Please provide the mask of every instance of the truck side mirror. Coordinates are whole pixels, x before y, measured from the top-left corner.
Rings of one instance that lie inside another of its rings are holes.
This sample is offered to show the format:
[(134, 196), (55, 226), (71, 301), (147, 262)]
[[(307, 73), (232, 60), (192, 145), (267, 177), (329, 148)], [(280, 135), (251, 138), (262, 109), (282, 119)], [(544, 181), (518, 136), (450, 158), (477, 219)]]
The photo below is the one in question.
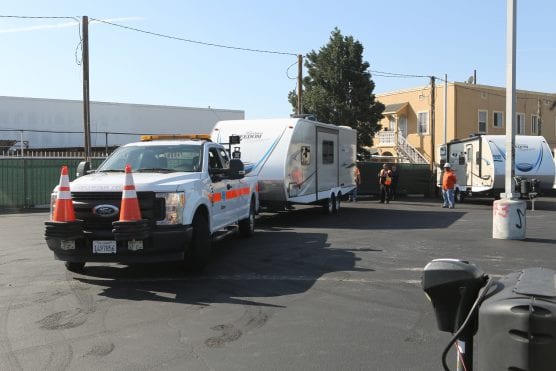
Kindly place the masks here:
[(228, 175), (230, 179), (242, 179), (245, 175), (244, 165), (242, 161), (238, 159), (231, 159), (229, 163), (229, 166)]
[(77, 178), (88, 174), (91, 170), (91, 163), (87, 161), (83, 161), (78, 164), (76, 172), (76, 176)]
[[(455, 333), (462, 324), (477, 297), (479, 291), (486, 281), (487, 277), (481, 269), (469, 262), (455, 259), (435, 259), (426, 265), (423, 271), (422, 286), (428, 297), (431, 301), (434, 308), (438, 326), (440, 331)], [(468, 327), (475, 332), (475, 326)]]

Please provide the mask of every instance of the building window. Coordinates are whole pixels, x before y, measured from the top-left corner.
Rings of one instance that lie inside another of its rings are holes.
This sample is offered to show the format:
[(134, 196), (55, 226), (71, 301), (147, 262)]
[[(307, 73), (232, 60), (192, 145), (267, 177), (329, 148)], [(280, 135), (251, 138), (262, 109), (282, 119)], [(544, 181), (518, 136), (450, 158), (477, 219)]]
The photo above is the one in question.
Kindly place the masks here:
[(322, 154), (322, 163), (325, 164), (330, 164), (334, 163), (334, 143), (335, 142), (326, 140), (322, 142), (322, 149), (323, 147)]
[(417, 115), (417, 134), (421, 135), (425, 135), (428, 134), (429, 130), (429, 116), (428, 112), (424, 111), (426, 112), (418, 112)]
[(478, 113), (478, 133), (486, 133), (487, 131), (487, 123), (488, 111), (484, 110), (479, 110)]
[(538, 116), (533, 114), (532, 116), (531, 114), (531, 134), (534, 135), (538, 135)]
[(390, 116), (389, 119), (389, 129), (390, 131), (394, 131), (395, 129), (395, 125), (396, 121), (394, 117), (392, 116)]
[(516, 134), (519, 135), (524, 135), (525, 133), (525, 114), (523, 113), (517, 113), (517, 125)]
[(495, 111), (494, 113), (493, 111), (493, 127), (496, 128), (502, 128), (503, 126), (503, 112), (499, 112)]

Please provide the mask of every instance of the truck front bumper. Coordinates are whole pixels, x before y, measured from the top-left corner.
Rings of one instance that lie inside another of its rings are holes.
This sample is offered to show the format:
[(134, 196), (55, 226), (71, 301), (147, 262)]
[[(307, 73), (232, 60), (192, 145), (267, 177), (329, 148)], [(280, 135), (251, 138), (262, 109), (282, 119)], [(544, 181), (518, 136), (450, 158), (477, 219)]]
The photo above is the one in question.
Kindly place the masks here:
[[(113, 232), (104, 230), (84, 231), (81, 238), (58, 236), (45, 236), (48, 247), (53, 251), (56, 259), (69, 262), (111, 262), (127, 264), (138, 263), (149, 263), (175, 261), (184, 260), (184, 253), (191, 240), (193, 232), (192, 226), (173, 227), (156, 228), (149, 231), (149, 235), (145, 239), (137, 241), (120, 240), (115, 237)], [(100, 242), (108, 244), (111, 248), (100, 253), (94, 251), (93, 245)]]

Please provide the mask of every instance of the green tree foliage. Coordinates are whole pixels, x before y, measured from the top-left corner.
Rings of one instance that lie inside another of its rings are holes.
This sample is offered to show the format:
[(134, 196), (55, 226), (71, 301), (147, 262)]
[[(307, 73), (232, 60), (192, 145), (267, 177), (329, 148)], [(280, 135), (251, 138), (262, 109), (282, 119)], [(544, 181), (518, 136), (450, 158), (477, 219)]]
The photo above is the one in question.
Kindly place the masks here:
[[(344, 37), (339, 29), (335, 28), (332, 32), (329, 42), (317, 52), (313, 51), (307, 54), (304, 64), (309, 74), (303, 80), (303, 100), (302, 107), (304, 113), (315, 114), (319, 121), (340, 125), (350, 126), (358, 131), (358, 152), (362, 151), (360, 146), (370, 146), (375, 132), (380, 129), (378, 122), (383, 116), (384, 105), (376, 100), (373, 92), (375, 85), (368, 70), (370, 64), (362, 59), (363, 48), (362, 44), (351, 36)], [(288, 99), (293, 107), (293, 112), (297, 111), (297, 95), (296, 90), (289, 92)]]

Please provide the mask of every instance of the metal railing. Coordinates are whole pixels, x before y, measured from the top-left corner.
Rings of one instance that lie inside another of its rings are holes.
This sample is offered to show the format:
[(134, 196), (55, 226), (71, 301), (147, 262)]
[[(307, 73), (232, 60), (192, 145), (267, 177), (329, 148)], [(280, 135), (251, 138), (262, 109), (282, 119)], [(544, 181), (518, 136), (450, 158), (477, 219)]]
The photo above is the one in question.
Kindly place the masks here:
[(393, 147), (397, 151), (399, 156), (407, 159), (410, 163), (419, 164), (430, 164), (430, 160), (427, 156), (423, 154), (417, 149), (407, 142), (406, 138), (402, 134), (401, 132), (389, 131), (380, 131), (376, 136), (378, 139), (378, 146), (385, 147)]
[(381, 131), (378, 133), (379, 145), (382, 146), (388, 146), (395, 147), (396, 145), (395, 136), (395, 132), (393, 131)]
[[(21, 150), (13, 151), (5, 151), (0, 151), (0, 158), (60, 158), (83, 159), (85, 155), (84, 151), (69, 151), (65, 150), (55, 151), (29, 150), (19, 151)], [(91, 154), (91, 158), (105, 158), (109, 154), (104, 151), (92, 151)]]
[(418, 164), (430, 164), (430, 159), (426, 158), (428, 157), (420, 152), (414, 147), (410, 144), (406, 140), (401, 133), (398, 133), (397, 141), (396, 150), (401, 153), (408, 158), (411, 163)]

